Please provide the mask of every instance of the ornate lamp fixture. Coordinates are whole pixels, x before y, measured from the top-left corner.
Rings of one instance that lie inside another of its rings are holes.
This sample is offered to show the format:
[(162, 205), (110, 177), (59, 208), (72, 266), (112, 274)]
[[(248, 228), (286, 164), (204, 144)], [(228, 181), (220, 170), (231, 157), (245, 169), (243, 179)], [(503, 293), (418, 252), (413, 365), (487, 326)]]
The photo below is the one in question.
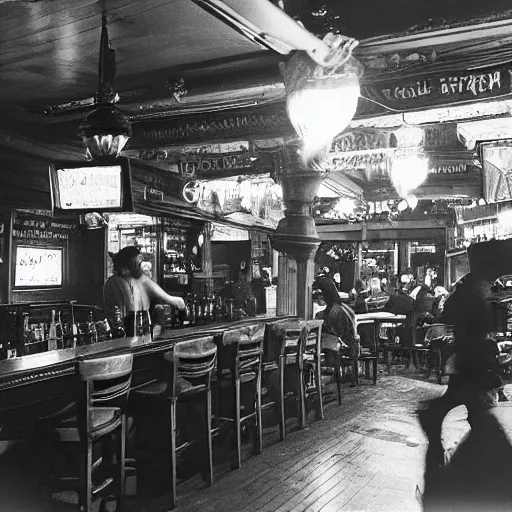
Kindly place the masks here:
[(355, 114), (360, 93), (359, 78), (362, 73), (362, 68), (358, 61), (352, 58), (352, 52), (359, 42), (354, 39), (329, 33), (322, 39), (330, 51), (323, 57), (300, 51), (294, 52), (289, 61), (280, 65), (286, 90), (288, 116), (303, 144), (302, 159), (306, 169), (319, 163), (325, 156), (334, 138), (347, 127)]
[(398, 193), (402, 198), (406, 200), (409, 206), (414, 209), (411, 203), (418, 203), (411, 196), (412, 192), (424, 182), (428, 175), (428, 159), (423, 150), (423, 129), (411, 126), (401, 128), (393, 133), (390, 141), (391, 145), (397, 148), (392, 156), (390, 175), (391, 182)]
[(86, 157), (91, 160), (111, 160), (119, 157), (122, 150), (131, 136), (131, 126), (129, 120), (114, 104), (118, 99), (118, 95), (114, 91), (112, 86), (116, 70), (115, 50), (111, 48), (108, 32), (106, 17), (103, 13), (100, 46), (99, 71), (99, 85), (95, 100), (97, 107), (87, 115), (80, 127), (80, 135), (86, 147)]

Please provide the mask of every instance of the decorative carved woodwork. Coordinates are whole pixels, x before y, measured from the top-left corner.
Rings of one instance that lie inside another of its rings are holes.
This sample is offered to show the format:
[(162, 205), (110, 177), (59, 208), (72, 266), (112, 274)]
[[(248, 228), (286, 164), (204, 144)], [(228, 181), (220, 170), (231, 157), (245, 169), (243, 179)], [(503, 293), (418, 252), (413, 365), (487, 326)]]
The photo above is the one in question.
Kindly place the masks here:
[(133, 126), (133, 136), (129, 148), (150, 148), (156, 146), (192, 143), (200, 143), (233, 139), (237, 140), (247, 138), (272, 138), (291, 135), (295, 133), (289, 121), (284, 104), (278, 104), (271, 107), (256, 107), (251, 109), (227, 111), (155, 121), (135, 122)]

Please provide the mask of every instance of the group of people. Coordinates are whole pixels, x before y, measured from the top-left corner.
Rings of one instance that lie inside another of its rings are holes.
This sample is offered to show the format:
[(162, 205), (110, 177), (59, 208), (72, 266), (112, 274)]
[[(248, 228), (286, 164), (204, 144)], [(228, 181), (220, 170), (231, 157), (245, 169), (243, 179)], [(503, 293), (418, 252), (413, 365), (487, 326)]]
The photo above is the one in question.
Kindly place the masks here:
[[(449, 294), (444, 288), (418, 283), (414, 287), (393, 281), (386, 283), (388, 289), (380, 291), (389, 297), (384, 308), (391, 312), (406, 314), (415, 310), (437, 322), (453, 326), (454, 351), (445, 368), (449, 378), (447, 390), (441, 397), (422, 402), (418, 411), (418, 418), (429, 442), (426, 458), (425, 487), (423, 498), (423, 510), (482, 510), (475, 507), (477, 500), (489, 510), (505, 510), (512, 500), (512, 492), (508, 490), (508, 480), (512, 474), (512, 449), (499, 422), (491, 412), (500, 399), (505, 399), (500, 373), (498, 345), (493, 337), (493, 311), (492, 306), (493, 284), (501, 275), (512, 275), (512, 240), (493, 241), (471, 245), (468, 250), (471, 271), (455, 285)], [(340, 298), (334, 283), (330, 284), (328, 275), (326, 271), (318, 276), (316, 284), (322, 291), (327, 307), (323, 314), (326, 335), (341, 338), (345, 343), (357, 346), (358, 340), (354, 312)], [(460, 404), (466, 406), (471, 433), (459, 445), (449, 463), (445, 465), (445, 455), (441, 435), (443, 421), (449, 412)], [(359, 282), (355, 288), (354, 307), (361, 304), (361, 296), (368, 295), (363, 284)], [(335, 348), (331, 341), (326, 347)]]

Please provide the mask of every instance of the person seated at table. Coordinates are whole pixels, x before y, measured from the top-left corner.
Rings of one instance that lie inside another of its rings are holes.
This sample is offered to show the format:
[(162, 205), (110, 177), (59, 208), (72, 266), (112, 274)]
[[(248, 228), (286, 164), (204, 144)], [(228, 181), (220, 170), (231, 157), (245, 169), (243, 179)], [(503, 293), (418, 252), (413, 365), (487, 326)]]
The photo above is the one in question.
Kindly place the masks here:
[(409, 295), (404, 288), (400, 286), (400, 283), (396, 283), (399, 287), (392, 287), (389, 299), (384, 308), (387, 311), (396, 315), (406, 315), (406, 319), (403, 326), (399, 326), (388, 329), (387, 335), (390, 342), (394, 342), (395, 336), (398, 336), (404, 346), (409, 346), (412, 342), (412, 327), (414, 307), (414, 301)]
[(425, 284), (421, 284), (420, 286), (414, 302), (415, 311), (417, 316), (417, 327), (421, 327), (423, 325), (427, 323), (433, 323), (434, 319), (433, 310), (435, 299), (434, 295), (429, 287)]
[(352, 309), (347, 305), (342, 302), (334, 282), (324, 268), (317, 276), (312, 289), (320, 289), (322, 293), (326, 306), (326, 310), (317, 313), (316, 318), (324, 319), (322, 339), (322, 349), (326, 349), (334, 351), (338, 350), (340, 341), (346, 347), (350, 349), (353, 355), (359, 355), (360, 346), (359, 343), (360, 339), (357, 333), (355, 315)]
[(381, 279), (377, 277), (372, 277), (370, 280), (370, 296), (367, 302), (369, 310), (378, 310), (383, 308), (389, 299), (389, 294), (383, 290)]

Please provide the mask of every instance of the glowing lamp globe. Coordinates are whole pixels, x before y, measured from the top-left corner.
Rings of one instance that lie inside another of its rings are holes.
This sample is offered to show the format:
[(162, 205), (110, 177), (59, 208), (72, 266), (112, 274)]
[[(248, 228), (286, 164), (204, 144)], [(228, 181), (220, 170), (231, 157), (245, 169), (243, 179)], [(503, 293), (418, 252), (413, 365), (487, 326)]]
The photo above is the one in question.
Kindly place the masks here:
[(405, 199), (418, 187), (425, 181), (428, 175), (428, 159), (418, 155), (408, 155), (410, 156), (394, 158), (391, 167), (390, 176), (392, 184), (400, 196)]
[(355, 115), (360, 94), (359, 78), (362, 74), (362, 65), (351, 55), (358, 41), (338, 35), (328, 34), (323, 40), (332, 51), (320, 62), (314, 60), (304, 51), (295, 51), (287, 62), (280, 65), (287, 96), (287, 110), (290, 121), (303, 143), (301, 157), (304, 165), (308, 167), (323, 160), (334, 138), (346, 128)]
[(287, 99), (287, 108), (289, 119), (295, 130), (303, 142), (302, 158), (305, 163), (312, 161), (317, 157), (327, 153), (334, 138), (348, 126), (356, 112), (360, 90), (358, 84), (326, 87), (321, 84), (311, 84), (311, 87), (296, 91), (289, 95)]

